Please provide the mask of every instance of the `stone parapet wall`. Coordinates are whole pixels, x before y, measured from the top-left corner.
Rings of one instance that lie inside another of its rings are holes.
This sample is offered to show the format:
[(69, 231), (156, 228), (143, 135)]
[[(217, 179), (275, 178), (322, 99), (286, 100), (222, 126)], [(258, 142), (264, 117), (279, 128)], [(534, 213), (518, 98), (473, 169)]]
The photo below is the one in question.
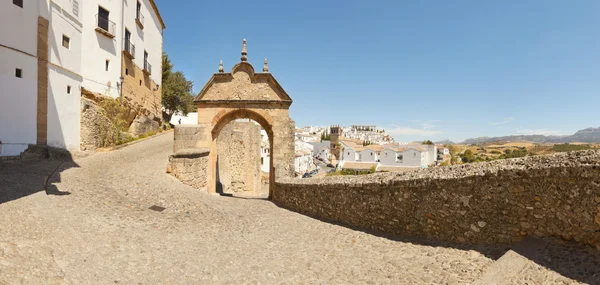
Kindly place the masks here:
[(518, 242), (525, 235), (561, 238), (600, 248), (600, 151), (582, 151), (544, 156), (538, 156), (448, 167), (442, 167), (413, 172), (375, 174), (359, 176), (343, 176), (307, 179), (277, 179), (273, 201), (283, 207), (315, 217), (347, 225), (381, 232), (441, 241), (450, 241), (464, 243), (506, 244)]
[(195, 125), (175, 125), (174, 132), (174, 139), (173, 150), (175, 154), (179, 149), (197, 148), (201, 147), (199, 145), (203, 138), (203, 131), (201, 126)]
[(169, 163), (167, 171), (169, 173), (186, 185), (199, 189), (206, 187), (207, 180), (206, 173), (207, 175), (208, 156), (210, 152), (208, 149), (181, 149), (169, 157)]

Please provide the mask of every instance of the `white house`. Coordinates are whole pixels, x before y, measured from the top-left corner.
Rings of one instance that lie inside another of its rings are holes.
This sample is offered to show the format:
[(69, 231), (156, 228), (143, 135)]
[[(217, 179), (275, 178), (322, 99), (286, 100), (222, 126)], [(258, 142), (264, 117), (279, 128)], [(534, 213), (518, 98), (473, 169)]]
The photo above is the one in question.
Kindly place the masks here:
[[(115, 97), (127, 90), (130, 97), (148, 109), (155, 108), (160, 114), (160, 95), (162, 52), (162, 32), (165, 26), (153, 0), (126, 1), (74, 0), (15, 0), (0, 2), (0, 85), (0, 120), (4, 123), (0, 130), (0, 156), (18, 155), (30, 144), (43, 144), (76, 151), (80, 146), (80, 116), (81, 88)], [(127, 42), (134, 42), (137, 46), (136, 52), (128, 48)]]
[(268, 135), (264, 129), (261, 129), (261, 143), (260, 147), (261, 161), (261, 171), (268, 173), (270, 172), (270, 155), (271, 155), (269, 142)]
[(35, 1), (0, 1), (0, 56), (0, 103), (0, 120), (2, 124), (0, 128), (0, 156), (17, 155), (27, 148), (27, 144), (35, 144), (37, 140), (37, 131), (38, 71), (38, 51), (37, 47), (38, 17), (42, 13), (47, 19), (48, 15), (48, 3)]
[(311, 143), (313, 146), (313, 152), (315, 157), (319, 159), (328, 160), (330, 159), (330, 141), (320, 141), (322, 142)]
[(435, 163), (437, 156), (437, 151), (435, 146), (421, 145), (404, 145), (401, 147), (390, 147), (384, 148), (381, 152), (379, 161), (381, 166), (411, 167), (415, 168), (420, 167), (427, 167)]
[(198, 125), (198, 113), (196, 112), (191, 112), (186, 115), (180, 114), (177, 113), (172, 115), (169, 123), (173, 125), (183, 124), (192, 125)]

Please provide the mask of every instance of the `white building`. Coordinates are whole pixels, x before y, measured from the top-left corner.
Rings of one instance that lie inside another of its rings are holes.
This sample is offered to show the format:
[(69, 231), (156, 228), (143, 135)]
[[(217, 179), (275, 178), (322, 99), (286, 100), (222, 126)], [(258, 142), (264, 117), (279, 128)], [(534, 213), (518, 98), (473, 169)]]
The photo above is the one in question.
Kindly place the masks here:
[(343, 169), (367, 170), (375, 164), (378, 169), (383, 166), (387, 170), (398, 168), (424, 168), (436, 164), (438, 154), (436, 146), (430, 145), (413, 144), (373, 145), (363, 146), (360, 139), (339, 138), (342, 146), (340, 164)]
[[(153, 0), (126, 1), (74, 0), (14, 0), (0, 2), (0, 83), (2, 87), (0, 94), (0, 120), (4, 122), (0, 130), (0, 156), (18, 155), (30, 144), (45, 144), (55, 147), (77, 150), (80, 144), (80, 116), (81, 88), (115, 97), (121, 96), (121, 89), (136, 101), (143, 101), (146, 108), (157, 108), (160, 114), (160, 95), (162, 52), (162, 32), (165, 27)], [(130, 45), (124, 43), (136, 43), (135, 52)], [(152, 74), (152, 65), (156, 71)], [(122, 80), (124, 88), (120, 88)]]
[(308, 171), (310, 171), (316, 168), (313, 159), (314, 154), (313, 149), (314, 151), (314, 146), (310, 143), (305, 142), (301, 140), (295, 139), (295, 172), (301, 175)]
[(264, 172), (269, 173), (270, 171), (270, 155), (271, 155), (268, 135), (264, 129), (261, 129), (261, 143), (260, 147), (261, 161), (261, 171)]
[(191, 112), (186, 115), (176, 113), (171, 116), (171, 119), (169, 123), (173, 125), (183, 124), (190, 125), (198, 125), (198, 113), (196, 112)]
[(313, 151), (314, 155), (317, 159), (321, 159), (327, 161), (331, 160), (330, 159), (330, 141), (320, 141), (322, 142), (315, 143), (311, 143), (313, 146)]

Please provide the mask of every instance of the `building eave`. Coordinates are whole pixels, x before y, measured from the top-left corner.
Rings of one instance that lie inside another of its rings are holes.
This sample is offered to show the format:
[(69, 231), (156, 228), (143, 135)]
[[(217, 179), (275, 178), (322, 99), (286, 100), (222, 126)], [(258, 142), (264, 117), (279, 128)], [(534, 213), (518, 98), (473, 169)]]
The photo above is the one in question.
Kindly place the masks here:
[(163, 31), (166, 27), (166, 26), (162, 18), (158, 9), (157, 5), (156, 5), (154, 0), (149, 0), (152, 6), (152, 7), (156, 14), (158, 19), (161, 24)]

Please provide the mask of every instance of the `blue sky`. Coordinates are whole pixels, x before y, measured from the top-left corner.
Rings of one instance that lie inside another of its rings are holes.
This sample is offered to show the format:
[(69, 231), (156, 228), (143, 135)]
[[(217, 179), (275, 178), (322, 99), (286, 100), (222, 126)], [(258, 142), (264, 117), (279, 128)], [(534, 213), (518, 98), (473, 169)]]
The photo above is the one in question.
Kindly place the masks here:
[(600, 0), (561, 1), (550, 0), (528, 1), (398, 1), (314, 0), (292, 1), (177, 1), (155, 0), (168, 29), (164, 30), (164, 48), (175, 65), (175, 70), (182, 70), (195, 85), (193, 91), (198, 92), (217, 69), (219, 60), (223, 60), (226, 71), (240, 60), (241, 40), (247, 38), (249, 60), (257, 70), (262, 70), (262, 60), (268, 57), (270, 71), (293, 99), (291, 114), (297, 126), (340, 124), (375, 124), (384, 128), (400, 141), (427, 139), (439, 140), (447, 138), (458, 141), (471, 137), (519, 134), (571, 134), (584, 127), (600, 127)]

